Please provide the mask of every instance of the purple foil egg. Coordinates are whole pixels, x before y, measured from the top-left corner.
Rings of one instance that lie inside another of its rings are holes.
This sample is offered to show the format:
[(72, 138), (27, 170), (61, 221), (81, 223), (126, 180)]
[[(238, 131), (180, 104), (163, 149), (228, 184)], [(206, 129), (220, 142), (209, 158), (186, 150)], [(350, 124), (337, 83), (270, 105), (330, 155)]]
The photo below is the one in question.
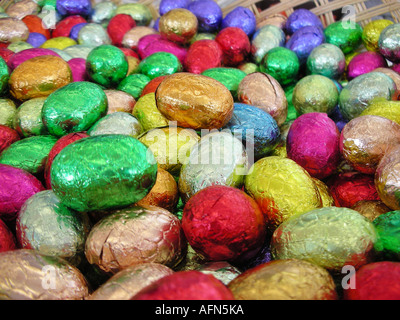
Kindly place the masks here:
[(192, 0), (161, 0), (159, 7), (159, 12), (160, 16), (161, 16), (173, 9), (180, 8), (187, 8), (191, 1)]
[(245, 271), (253, 268), (258, 266), (259, 265), (267, 263), (271, 261), (272, 261), (272, 257), (270, 247), (270, 240), (268, 239), (264, 244), (263, 248), (260, 251), (255, 257), (248, 261), (238, 266), (241, 270)]
[(332, 113), (329, 116), (335, 123), (340, 133), (342, 131), (345, 126), (349, 121), (345, 118), (344, 117), (340, 111), (339, 106), (336, 106), (336, 107)]
[(223, 18), (222, 10), (218, 4), (212, 0), (195, 0), (188, 5), (187, 9), (193, 13), (198, 19), (199, 24), (198, 27), (198, 31), (208, 33), (218, 32)]
[(159, 32), (159, 25), (160, 17), (158, 17), (155, 21), (153, 27), (155, 30)]
[(74, 82), (84, 81), (88, 81), (88, 76), (86, 70), (86, 60), (82, 58), (74, 58), (72, 59), (71, 59), (67, 62), (69, 65), (72, 73), (73, 81)]
[(46, 36), (41, 33), (33, 32), (32, 31), (29, 35), (27, 40), (25, 41), (30, 44), (35, 48), (36, 48), (40, 47), (43, 43), (47, 41), (47, 40)]
[(222, 21), (221, 25), (221, 29), (229, 27), (237, 27), (243, 30), (249, 37), (255, 33), (256, 29), (256, 18), (254, 14), (250, 9), (240, 6), (234, 9), (228, 13)]
[(3, 164), (0, 164), (0, 218), (7, 222), (15, 219), (18, 212), (27, 199), (33, 195), (45, 189), (41, 182), (36, 177), (24, 170)]
[(57, 0), (56, 4), (56, 8), (59, 14), (63, 16), (79, 15), (83, 16), (87, 16), (91, 15), (92, 11), (92, 5), (90, 0)]
[(54, 51), (49, 49), (41, 48), (30, 48), (18, 52), (11, 56), (9, 60), (8, 61), (8, 65), (11, 70), (13, 70), (22, 63), (26, 61), (35, 57), (47, 55), (51, 55), (61, 57)]
[(296, 53), (299, 59), (301, 64), (306, 63), (308, 57), (315, 48), (319, 46), (325, 42), (325, 38), (323, 30), (319, 27), (311, 26), (307, 26), (309, 27), (304, 27), (295, 32), (288, 41), (285, 47), (289, 49)]
[(76, 41), (78, 41), (78, 37), (80, 30), (88, 23), (79, 23), (75, 25), (74, 25), (71, 29), (69, 36), (72, 39)]
[(289, 35), (293, 34), (297, 31), (304, 27), (318, 27), (322, 29), (323, 31), (323, 25), (320, 19), (312, 12), (306, 9), (298, 9), (293, 12), (289, 17), (286, 23), (286, 28), (287, 32)]
[(328, 177), (335, 172), (341, 156), (339, 146), (340, 138), (340, 134), (334, 121), (328, 117), (327, 113), (308, 113), (302, 115), (294, 121), (289, 130), (287, 138), (287, 156), (301, 166), (313, 177), (319, 179), (323, 179)]
[(355, 78), (359, 76), (373, 71), (378, 68), (385, 68), (388, 66), (386, 61), (384, 57), (380, 53), (376, 52), (371, 52), (367, 51), (369, 52), (364, 52), (357, 55), (351, 60), (348, 66), (348, 79), (350, 80)]
[(171, 41), (163, 39), (158, 39), (160, 40), (152, 41), (142, 48), (139, 48), (140, 42), (140, 40), (138, 46), (138, 51), (141, 58), (142, 59), (144, 59), (154, 53), (159, 52), (167, 52), (175, 55), (179, 60), (182, 65), (185, 63), (186, 58), (187, 54), (187, 50), (184, 48)]

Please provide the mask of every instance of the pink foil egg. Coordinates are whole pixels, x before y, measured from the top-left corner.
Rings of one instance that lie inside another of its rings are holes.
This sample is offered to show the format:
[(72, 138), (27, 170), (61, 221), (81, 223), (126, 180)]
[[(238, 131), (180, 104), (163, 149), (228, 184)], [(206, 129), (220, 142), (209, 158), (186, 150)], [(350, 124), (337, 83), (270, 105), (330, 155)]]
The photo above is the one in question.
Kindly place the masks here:
[(364, 52), (355, 56), (350, 62), (348, 66), (348, 79), (350, 80), (355, 78), (359, 76), (373, 71), (378, 68), (384, 68), (388, 66), (386, 61), (384, 57), (380, 54), (376, 52)]
[[(184, 48), (171, 41), (163, 39), (157, 39), (156, 37), (152, 37), (151, 40), (147, 39), (140, 39), (138, 46), (138, 51), (141, 59), (145, 59), (146, 57), (151, 55), (157, 52), (167, 52), (175, 55), (179, 60), (182, 66), (185, 62), (187, 54), (187, 50)], [(147, 45), (144, 44), (143, 41), (149, 41)], [(155, 36), (159, 36), (157, 35), (150, 35), (145, 37)]]
[(49, 49), (41, 48), (29, 48), (31, 49), (26, 49), (18, 52), (12, 55), (8, 61), (8, 65), (11, 70), (13, 70), (17, 67), (22, 63), (26, 61), (35, 57), (47, 55), (51, 55), (61, 57), (54, 51)]
[(82, 58), (72, 58), (74, 59), (70, 59), (67, 63), (69, 64), (72, 74), (73, 80), (74, 82), (83, 81), (88, 81), (88, 76), (86, 72), (86, 60)]

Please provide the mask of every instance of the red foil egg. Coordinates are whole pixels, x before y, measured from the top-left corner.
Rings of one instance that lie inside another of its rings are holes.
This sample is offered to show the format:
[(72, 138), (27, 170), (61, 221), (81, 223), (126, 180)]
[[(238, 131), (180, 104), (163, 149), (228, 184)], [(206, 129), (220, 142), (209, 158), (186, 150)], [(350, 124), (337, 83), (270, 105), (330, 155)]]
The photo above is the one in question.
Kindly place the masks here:
[(0, 57), (4, 59), (4, 60), (8, 65), (8, 62), (11, 57), (14, 53), (14, 52), (7, 48), (0, 47)]
[(159, 85), (167, 76), (160, 76), (153, 79), (146, 85), (142, 91), (141, 96), (141, 97), (146, 95), (150, 93), (155, 93)]
[(343, 173), (335, 177), (330, 181), (328, 183), (329, 189), (335, 202), (335, 206), (340, 207), (345, 207), (350, 208), (355, 205), (358, 201), (365, 200), (380, 200), (374, 182), (374, 176), (364, 174), (357, 172), (346, 172), (348, 173)]
[(51, 39), (51, 34), (50, 29), (46, 29), (44, 26), (42, 19), (36, 15), (26, 15), (22, 20), (26, 25), (31, 33), (33, 32), (43, 34), (47, 39)]
[(367, 264), (360, 268), (348, 281), (349, 289), (344, 290), (344, 300), (400, 300), (400, 262), (395, 262), (383, 261)]
[(20, 136), (18, 135), (17, 131), (4, 125), (0, 125), (0, 153), (9, 146), (13, 143), (19, 140), (20, 140)]
[(141, 290), (141, 291), (131, 298), (131, 300), (235, 300), (230, 290), (219, 280), (212, 275), (205, 274), (199, 271), (192, 270), (190, 271), (182, 271), (176, 272), (171, 275), (162, 278)]
[(186, 238), (194, 250), (206, 259), (212, 261), (234, 261), (247, 260), (253, 257), (261, 248), (265, 239), (266, 233), (266, 229), (265, 218), (257, 203), (252, 198), (242, 191), (231, 187), (215, 185), (204, 189), (197, 193), (189, 199), (183, 210), (182, 225)]
[(0, 219), (0, 252), (3, 252), (17, 249), (16, 241), (14, 235), (4, 222)]
[(251, 44), (249, 39), (246, 33), (241, 29), (237, 27), (227, 27), (220, 31), (216, 37), (215, 41), (221, 46), (223, 53), (223, 62), (225, 66), (236, 66), (245, 61), (249, 55), (251, 50)]
[(196, 41), (189, 47), (186, 58), (185, 63), (185, 67), (188, 72), (199, 74), (208, 69), (213, 68), (219, 67), (222, 65), (223, 57), (223, 53), (221, 48), (219, 44), (214, 40), (205, 39)]
[(139, 54), (135, 51), (132, 49), (123, 47), (119, 47), (120, 50), (124, 52), (123, 53), (128, 57), (129, 56), (134, 57), (138, 59), (140, 59)]
[(127, 14), (118, 14), (111, 18), (111, 19), (107, 27), (107, 31), (111, 39), (113, 45), (120, 46), (122, 45), (122, 41), (125, 34), (127, 32), (136, 26), (136, 23), (132, 16)]
[(55, 29), (53, 30), (52, 35), (53, 38), (58, 37), (69, 37), (72, 28), (76, 25), (80, 23), (86, 23), (87, 21), (82, 17), (78, 15), (73, 15), (65, 18), (59, 22), (57, 24)]
[(51, 150), (48, 157), (45, 167), (44, 175), (46, 187), (51, 190), (51, 176), (50, 178), (51, 166), (52, 164), (54, 159), (58, 153), (68, 145), (76, 141), (89, 136), (88, 134), (81, 132), (77, 132), (79, 133), (71, 133), (64, 136), (57, 141)]

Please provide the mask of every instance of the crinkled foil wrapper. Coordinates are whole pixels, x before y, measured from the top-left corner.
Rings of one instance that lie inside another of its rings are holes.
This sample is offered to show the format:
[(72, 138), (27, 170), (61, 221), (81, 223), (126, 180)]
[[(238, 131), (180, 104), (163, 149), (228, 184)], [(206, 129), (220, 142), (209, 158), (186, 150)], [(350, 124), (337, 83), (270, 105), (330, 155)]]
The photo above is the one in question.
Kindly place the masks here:
[(356, 203), (351, 209), (352, 209), (358, 212), (362, 215), (364, 216), (371, 221), (373, 221), (378, 217), (381, 215), (392, 211), (392, 209), (391, 209), (385, 205), (382, 201), (378, 200), (361, 200)]
[(198, 22), (197, 18), (193, 13), (186, 9), (180, 8), (172, 10), (161, 16), (158, 28), (161, 35), (167, 39), (176, 43), (185, 44), (189, 42), (196, 34), (198, 30)]

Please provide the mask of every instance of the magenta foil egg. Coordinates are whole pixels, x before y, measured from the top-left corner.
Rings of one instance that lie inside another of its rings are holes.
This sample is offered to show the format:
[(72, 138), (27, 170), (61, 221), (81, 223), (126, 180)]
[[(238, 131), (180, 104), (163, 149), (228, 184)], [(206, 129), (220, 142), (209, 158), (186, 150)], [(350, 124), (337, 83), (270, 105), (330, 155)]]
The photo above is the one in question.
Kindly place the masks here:
[(287, 140), (287, 150), (288, 158), (292, 159), (306, 170), (313, 177), (319, 179), (323, 179), (334, 173), (340, 160), (340, 151), (339, 147), (340, 135), (334, 121), (329, 118), (326, 113), (308, 113), (301, 116), (294, 121), (288, 133)]
[(86, 60), (82, 58), (74, 58), (72, 59), (71, 59), (67, 62), (70, 67), (72, 73), (73, 81), (75, 82), (84, 81), (88, 81), (88, 76), (86, 70)]
[(350, 80), (355, 78), (359, 76), (373, 71), (378, 68), (385, 68), (388, 66), (386, 61), (384, 57), (380, 53), (374, 52), (364, 52), (355, 56), (350, 62), (348, 66), (348, 79)]
[(47, 55), (60, 56), (54, 51), (49, 49), (43, 48), (29, 48), (31, 49), (26, 49), (18, 52), (11, 56), (9, 60), (8, 61), (8, 65), (11, 70), (13, 70), (22, 63), (26, 61), (35, 57)]

